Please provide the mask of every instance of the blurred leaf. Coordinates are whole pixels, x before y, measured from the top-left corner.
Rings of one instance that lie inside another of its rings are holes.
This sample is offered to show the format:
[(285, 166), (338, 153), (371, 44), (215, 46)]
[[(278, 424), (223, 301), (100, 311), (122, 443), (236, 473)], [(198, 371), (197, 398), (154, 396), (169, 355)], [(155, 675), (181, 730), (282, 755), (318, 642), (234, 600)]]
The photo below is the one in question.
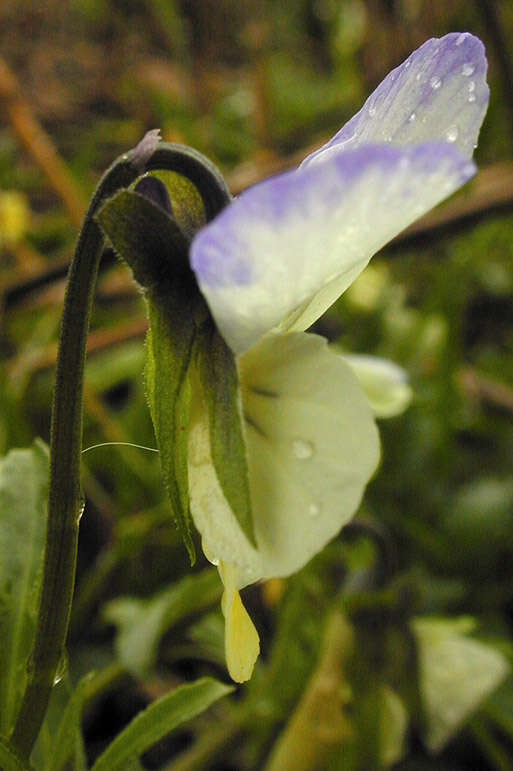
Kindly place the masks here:
[(29, 767), (27, 766), (19, 759), (14, 751), (6, 741), (0, 736), (0, 768), (4, 771), (29, 771)]
[(382, 760), (385, 766), (391, 766), (398, 762), (404, 754), (405, 750), (405, 741), (408, 724), (408, 715), (403, 703), (397, 694), (393, 690), (386, 686), (382, 686), (381, 693), (380, 736), (380, 748)]
[(24, 691), (26, 680), (26, 671), (34, 637), (40, 590), (45, 540), (47, 508), (46, 494), (48, 481), (48, 450), (42, 441), (36, 440), (30, 449), (12, 450), (0, 463), (0, 639), (2, 643), (2, 665), (0, 669), (0, 734), (9, 735)]
[(138, 675), (142, 676), (154, 665), (160, 640), (167, 630), (187, 617), (200, 612), (214, 604), (220, 599), (222, 587), (216, 570), (206, 569), (200, 573), (188, 576), (149, 600), (142, 600), (135, 598), (122, 597), (108, 603), (104, 611), (106, 619), (117, 626), (116, 648), (121, 661), (126, 668)]
[(201, 713), (217, 700), (231, 692), (233, 688), (220, 683), (210, 678), (203, 678), (190, 684), (180, 686), (172, 692), (152, 704), (135, 718), (115, 739), (96, 761), (91, 771), (125, 771), (131, 762), (179, 725)]
[(438, 752), (462, 726), (471, 715), (502, 681), (508, 672), (509, 666), (503, 654), (492, 646), (466, 636), (474, 627), (473, 619), (466, 618), (447, 620), (437, 618), (416, 618), (411, 625), (418, 645), (420, 689), (424, 705), (426, 724), (423, 736), (428, 750)]

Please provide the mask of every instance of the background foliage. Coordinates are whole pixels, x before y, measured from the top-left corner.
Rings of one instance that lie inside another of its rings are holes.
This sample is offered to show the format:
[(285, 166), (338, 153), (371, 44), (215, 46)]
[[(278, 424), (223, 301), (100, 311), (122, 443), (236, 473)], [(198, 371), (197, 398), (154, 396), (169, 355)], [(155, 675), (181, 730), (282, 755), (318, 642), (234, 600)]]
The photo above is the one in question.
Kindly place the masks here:
[[(296, 162), (349, 118), (384, 74), (424, 40), (454, 30), (470, 30), (485, 41), (490, 65), (491, 104), (477, 153), (480, 174), (462, 193), (411, 229), (380, 254), (317, 328), (347, 350), (390, 357), (408, 370), (416, 395), (406, 415), (381, 423), (383, 461), (358, 515), (364, 526), (350, 527), (295, 578), (248, 589), (244, 597), (261, 632), (263, 655), (252, 682), (142, 756), (144, 768), (203, 769), (285, 768), (279, 754), (291, 732), (319, 745), (318, 768), (481, 769), (513, 769), (513, 680), (510, 675), (485, 703), (473, 697), (447, 735), (435, 734), (422, 684), (422, 650), (414, 646), (417, 616), (445, 618), (444, 635), (469, 634), (512, 660), (513, 454), (513, 9), (509, 0), (301, 0), (210, 0), (48, 1), (2, 0), (0, 22), (0, 454), (48, 437), (53, 371), (65, 273), (83, 208), (101, 172), (117, 154), (135, 145), (146, 130), (160, 126), (165, 139), (196, 146), (222, 168), (234, 192)], [(201, 561), (192, 572), (167, 510), (156, 456), (133, 448), (108, 446), (83, 455), (83, 486), (87, 503), (80, 530), (78, 575), (65, 674), (54, 692), (52, 711), (62, 710), (72, 685), (93, 667), (104, 677), (85, 699), (83, 726), (86, 755), (90, 763), (141, 708), (177, 685), (207, 674), (225, 680), (218, 576)], [(110, 440), (155, 446), (142, 381), (145, 308), (124, 267), (104, 263), (97, 291), (86, 375), (84, 447)], [(475, 674), (464, 668), (433, 707), (438, 713)], [(338, 715), (332, 738), (317, 738), (317, 727), (323, 725), (321, 701)], [(409, 732), (404, 738), (400, 715), (410, 715)], [(442, 645), (430, 626), (429, 646)], [(347, 750), (342, 761), (337, 750), (342, 740)]]

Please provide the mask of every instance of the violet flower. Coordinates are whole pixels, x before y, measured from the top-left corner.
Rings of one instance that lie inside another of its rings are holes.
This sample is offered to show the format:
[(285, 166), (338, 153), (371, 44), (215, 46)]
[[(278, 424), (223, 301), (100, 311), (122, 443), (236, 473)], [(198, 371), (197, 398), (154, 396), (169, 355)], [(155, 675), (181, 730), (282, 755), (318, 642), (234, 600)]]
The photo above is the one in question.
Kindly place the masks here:
[[(259, 579), (292, 574), (323, 548), (355, 512), (379, 458), (379, 440), (371, 408), (358, 379), (358, 359), (349, 365), (318, 336), (304, 332), (351, 284), (379, 249), (400, 231), (463, 185), (477, 170), (471, 158), (488, 104), (487, 65), (482, 42), (468, 33), (453, 33), (428, 41), (388, 75), (353, 118), (328, 143), (305, 159), (298, 169), (273, 177), (245, 191), (194, 237), (190, 263), (220, 331), (237, 357), (257, 549), (249, 543), (224, 497), (212, 463), (206, 410), (199, 396), (195, 396), (189, 443), (189, 472), (192, 516), (203, 540), (205, 553), (218, 566), (225, 586), (226, 649), (229, 672), (238, 681), (249, 679), (258, 651), (258, 636), (241, 602), (238, 589)], [(365, 378), (372, 378), (372, 364), (365, 359)], [(386, 385), (386, 367), (378, 372)]]

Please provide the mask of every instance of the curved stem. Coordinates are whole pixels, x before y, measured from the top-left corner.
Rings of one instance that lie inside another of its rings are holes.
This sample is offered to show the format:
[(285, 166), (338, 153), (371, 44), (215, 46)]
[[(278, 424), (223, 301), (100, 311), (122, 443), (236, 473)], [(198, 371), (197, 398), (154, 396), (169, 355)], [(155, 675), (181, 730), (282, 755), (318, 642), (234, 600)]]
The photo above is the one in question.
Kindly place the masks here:
[(64, 304), (54, 394), (51, 429), (50, 481), (49, 486), (47, 531), (39, 614), (28, 674), (29, 679), (11, 741), (23, 757), (28, 758), (42, 723), (65, 642), (73, 594), (79, 519), (81, 506), (80, 483), (80, 456), (82, 437), (83, 376), (86, 346), (93, 295), (104, 238), (93, 217), (100, 203), (117, 190), (130, 184), (141, 172), (123, 156), (110, 167), (100, 182), (87, 211), (70, 268)]
[(182, 173), (194, 183), (203, 199), (208, 220), (231, 199), (218, 169), (199, 153), (179, 145), (158, 142), (156, 132), (150, 132), (131, 153), (121, 156), (102, 177), (86, 213), (69, 273), (63, 312), (52, 414), (50, 469), (47, 530), (40, 603), (34, 645), (28, 670), (28, 682), (11, 740), (21, 757), (28, 759), (42, 724), (57, 670), (64, 650), (73, 594), (79, 521), (82, 505), (80, 491), (80, 456), (82, 439), (83, 379), (87, 338), (94, 291), (104, 240), (102, 232), (94, 217), (101, 204), (121, 188), (125, 188), (146, 171), (165, 168)]

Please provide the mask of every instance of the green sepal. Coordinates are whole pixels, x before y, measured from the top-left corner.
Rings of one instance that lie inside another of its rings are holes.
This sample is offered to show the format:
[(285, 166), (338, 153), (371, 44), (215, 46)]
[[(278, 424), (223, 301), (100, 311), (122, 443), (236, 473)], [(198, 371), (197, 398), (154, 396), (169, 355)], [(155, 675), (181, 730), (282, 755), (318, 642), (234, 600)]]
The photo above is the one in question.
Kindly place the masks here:
[(145, 289), (150, 328), (147, 339), (145, 376), (147, 394), (159, 452), (163, 479), (178, 528), (190, 555), (191, 563), (195, 562), (195, 550), (192, 538), (188, 499), (187, 444), (188, 436), (190, 392), (188, 374), (197, 328), (195, 318), (206, 313), (205, 305), (188, 262), (188, 241), (175, 221), (165, 212), (143, 196), (133, 192), (121, 191), (104, 205), (98, 215), (98, 220), (116, 251), (132, 268), (135, 278)]
[(158, 206), (141, 194), (127, 190), (121, 190), (105, 203), (96, 216), (97, 220), (118, 254), (130, 266), (137, 282), (145, 289), (165, 281), (179, 282), (195, 285), (195, 280), (188, 261), (189, 241), (176, 221)]
[(195, 549), (191, 533), (191, 520), (189, 509), (187, 455), (190, 397), (188, 374), (196, 329), (187, 309), (180, 308), (180, 296), (171, 297), (167, 307), (154, 294), (148, 301), (148, 310), (150, 325), (146, 343), (146, 360), (145, 371), (146, 391), (158, 446), (163, 480), (170, 500), (175, 521), (189, 553), (191, 564), (195, 563)]
[(252, 513), (246, 447), (243, 425), (241, 400), (237, 367), (234, 355), (211, 320), (202, 325), (197, 346), (200, 380), (208, 413), (211, 454), (216, 474), (226, 499), (240, 526), (252, 545), (256, 546)]
[(206, 224), (206, 213), (202, 198), (196, 186), (184, 175), (174, 171), (166, 170), (151, 171), (150, 176), (157, 177), (166, 187), (170, 197), (173, 213), (173, 217), (187, 237), (192, 239), (195, 233)]

